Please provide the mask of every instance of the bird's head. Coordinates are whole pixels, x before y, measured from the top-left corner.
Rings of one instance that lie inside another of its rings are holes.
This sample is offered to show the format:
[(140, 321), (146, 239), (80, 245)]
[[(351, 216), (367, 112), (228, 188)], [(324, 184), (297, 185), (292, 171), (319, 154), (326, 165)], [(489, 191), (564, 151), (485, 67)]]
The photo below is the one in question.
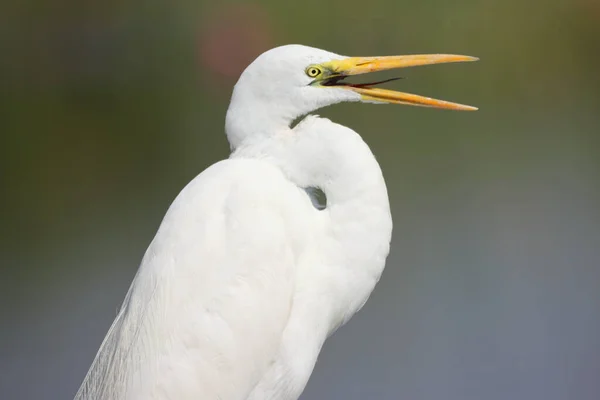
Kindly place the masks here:
[(246, 138), (271, 134), (280, 127), (287, 127), (298, 117), (323, 107), (342, 102), (358, 102), (403, 104), (457, 110), (477, 110), (474, 107), (376, 87), (376, 85), (389, 81), (355, 84), (345, 81), (349, 76), (392, 69), (442, 63), (476, 61), (474, 57), (442, 54), (369, 57), (348, 57), (318, 49), (300, 45), (287, 45), (272, 49), (262, 54), (245, 69), (235, 86), (227, 116), (226, 128), (231, 145), (235, 147)]

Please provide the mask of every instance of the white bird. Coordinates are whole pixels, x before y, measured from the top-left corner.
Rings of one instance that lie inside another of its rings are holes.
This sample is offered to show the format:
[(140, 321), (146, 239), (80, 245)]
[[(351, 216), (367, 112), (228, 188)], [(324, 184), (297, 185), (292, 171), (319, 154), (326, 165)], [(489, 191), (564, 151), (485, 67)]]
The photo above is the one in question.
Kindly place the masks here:
[[(364, 305), (381, 275), (389, 251), (392, 223), (387, 192), (381, 169), (366, 143), (351, 129), (308, 113), (338, 102), (398, 103), (459, 110), (475, 110), (468, 106), (343, 81), (347, 76), (401, 67), (477, 60), (473, 57), (450, 55), (423, 55), (376, 57), (347, 57), (301, 45), (287, 45), (262, 53), (242, 74), (234, 89), (226, 120), (226, 134), (232, 149), (230, 157), (209, 167), (186, 186), (172, 203), (145, 255), (122, 306), (75, 398), (79, 400), (201, 400), (296, 400), (305, 388), (325, 339), (346, 322)], [(314, 208), (306, 188), (320, 188), (328, 200), (325, 209)], [(294, 128), (291, 123), (305, 116)]]

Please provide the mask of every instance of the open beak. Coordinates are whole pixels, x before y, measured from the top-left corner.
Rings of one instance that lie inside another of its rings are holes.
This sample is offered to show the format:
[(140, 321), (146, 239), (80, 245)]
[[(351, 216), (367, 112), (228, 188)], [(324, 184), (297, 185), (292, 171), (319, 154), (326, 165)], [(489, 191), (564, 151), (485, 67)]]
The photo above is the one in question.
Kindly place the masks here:
[(325, 77), (320, 81), (320, 85), (326, 87), (341, 87), (359, 93), (363, 102), (402, 104), (456, 110), (477, 111), (476, 107), (435, 99), (417, 95), (379, 88), (372, 87), (373, 85), (389, 81), (360, 84), (352, 84), (342, 81), (347, 76), (400, 68), (445, 63), (478, 61), (478, 58), (460, 55), (433, 54), (431, 55), (417, 55), (370, 57), (353, 57), (340, 60), (334, 60), (322, 64), (326, 71)]

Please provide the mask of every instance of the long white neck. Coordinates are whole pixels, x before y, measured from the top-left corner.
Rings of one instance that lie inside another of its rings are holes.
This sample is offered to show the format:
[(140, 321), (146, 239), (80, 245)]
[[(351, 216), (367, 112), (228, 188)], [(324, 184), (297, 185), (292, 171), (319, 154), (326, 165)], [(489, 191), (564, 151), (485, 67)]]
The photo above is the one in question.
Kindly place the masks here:
[[(294, 376), (294, 382), (287, 382), (288, 389), (299, 396), (309, 378), (324, 341), (362, 307), (379, 279), (384, 267), (390, 244), (392, 224), (386, 186), (379, 165), (365, 142), (354, 131), (325, 119), (308, 116), (293, 129), (283, 125), (276, 128), (268, 138), (245, 144), (232, 153), (232, 157), (260, 158), (276, 164), (298, 188), (319, 187), (327, 196), (327, 207), (322, 211), (314, 210), (314, 231), (309, 232), (317, 249), (313, 258), (304, 261), (299, 267), (293, 309), (282, 342), (281, 353), (277, 361), (250, 398), (254, 400), (262, 398), (271, 385), (282, 385), (281, 376)], [(303, 356), (298, 358), (297, 348), (303, 348)]]
[(388, 254), (392, 228), (392, 222), (386, 185), (380, 167), (368, 146), (357, 133), (348, 128), (325, 119), (311, 116), (302, 121), (295, 129), (292, 139), (296, 146), (290, 146), (290, 157), (297, 163), (289, 173), (291, 178), (307, 186), (316, 186), (322, 189), (327, 198), (328, 235), (324, 239), (331, 242), (323, 248), (327, 251), (328, 262), (332, 268), (340, 268), (340, 281), (333, 283), (331, 296), (339, 296), (338, 309), (333, 311), (338, 321), (332, 321), (331, 330), (344, 323), (364, 304), (381, 274)]
[(325, 232), (322, 238), (325, 257), (318, 262), (326, 265), (316, 268), (329, 268), (327, 276), (337, 276), (331, 281), (326, 279), (316, 283), (315, 291), (332, 299), (327, 334), (348, 320), (364, 303), (380, 276), (388, 253), (391, 236), (392, 224), (386, 186), (378, 163), (367, 145), (360, 136), (350, 129), (325, 119), (309, 115), (293, 129), (280, 125), (268, 139), (238, 149), (231, 157), (256, 157), (268, 160), (280, 167), (286, 176), (300, 188), (319, 187), (327, 196), (327, 207), (322, 213)]

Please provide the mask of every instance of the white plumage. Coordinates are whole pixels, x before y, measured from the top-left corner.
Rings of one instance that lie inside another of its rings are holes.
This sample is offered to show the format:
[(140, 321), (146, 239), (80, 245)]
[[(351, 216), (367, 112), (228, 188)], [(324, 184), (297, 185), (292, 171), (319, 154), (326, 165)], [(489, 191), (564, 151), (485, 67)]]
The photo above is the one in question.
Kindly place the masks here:
[[(339, 77), (359, 73), (348, 68), (350, 58), (303, 46), (285, 46), (266, 52), (247, 68), (236, 85), (227, 115), (226, 130), (232, 149), (231, 157), (210, 167), (188, 184), (173, 202), (146, 253), (120, 311), (108, 333), (75, 399), (180, 400), (205, 399), (238, 400), (297, 399), (304, 389), (325, 339), (362, 307), (380, 277), (389, 249), (392, 225), (386, 187), (378, 163), (360, 136), (350, 129), (316, 116), (305, 117), (297, 126), (289, 128), (295, 119), (323, 106), (343, 101), (409, 102), (402, 93), (345, 85)], [(327, 208), (317, 211), (304, 188), (318, 187), (327, 195)], [(437, 107), (459, 108), (454, 103), (434, 103)], [(313, 65), (321, 72), (317, 77), (308, 68)], [(397, 99), (389, 99), (389, 93), (396, 93)], [(386, 65), (370, 70), (392, 68)]]

